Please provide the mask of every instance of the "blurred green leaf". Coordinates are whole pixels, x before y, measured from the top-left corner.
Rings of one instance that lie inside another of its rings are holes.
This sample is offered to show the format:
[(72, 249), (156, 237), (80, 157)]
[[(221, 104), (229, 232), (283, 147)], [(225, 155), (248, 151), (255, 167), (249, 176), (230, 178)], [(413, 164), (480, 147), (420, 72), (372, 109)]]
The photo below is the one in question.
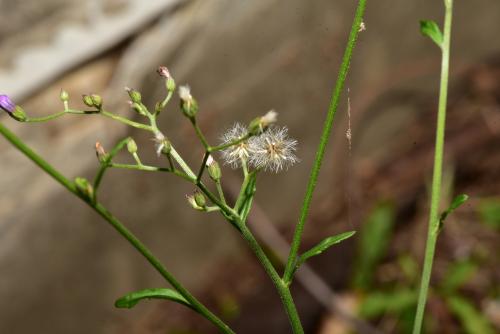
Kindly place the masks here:
[(300, 255), (297, 261), (296, 267), (298, 267), (311, 257), (316, 256), (320, 254), (327, 249), (332, 246), (339, 243), (344, 240), (348, 239), (356, 233), (354, 230), (326, 238), (316, 245), (309, 250)]
[(221, 316), (225, 319), (230, 320), (234, 320), (239, 316), (240, 312), (240, 307), (237, 299), (231, 294), (225, 293), (217, 296), (217, 303), (220, 310)]
[(445, 293), (450, 294), (454, 292), (467, 282), (473, 274), (475, 274), (478, 268), (476, 264), (469, 260), (457, 262), (452, 264), (447, 271), (441, 284), (442, 289)]
[(485, 317), (476, 309), (474, 305), (464, 298), (457, 296), (451, 296), (447, 298), (447, 303), (451, 311), (458, 319), (462, 323), (465, 333), (474, 334), (494, 334), (494, 330)]
[(367, 289), (371, 284), (373, 273), (375, 268), (386, 253), (387, 247), (390, 243), (392, 236), (392, 231), (395, 219), (395, 214), (393, 206), (388, 203), (380, 203), (374, 208), (361, 228), (361, 235), (359, 239), (358, 250), (354, 275), (354, 285), (356, 288)]
[(416, 305), (417, 301), (417, 291), (405, 288), (404, 289), (396, 290), (389, 292), (372, 292), (366, 296), (361, 305), (359, 312), (360, 316), (370, 319), (382, 316), (387, 313), (394, 314), (398, 314), (403, 312), (407, 309)]
[(446, 210), (441, 214), (439, 223), (441, 229), (445, 220), (449, 214), (450, 214), (468, 200), (469, 196), (465, 194), (461, 194), (457, 196), (456, 196), (447, 210)]
[(408, 280), (408, 281), (412, 283), (415, 282), (418, 277), (419, 273), (419, 268), (418, 264), (414, 258), (412, 256), (405, 254), (398, 257), (398, 263), (403, 273)]
[(433, 21), (429, 20), (421, 20), (420, 23), (420, 30), (423, 35), (428, 37), (432, 40), (440, 47), (442, 47), (443, 39), (443, 35), (437, 23)]
[(481, 219), (484, 223), (492, 227), (496, 228), (500, 228), (500, 198), (490, 198), (488, 199), (484, 199), (480, 201), (478, 208)]
[(176, 302), (182, 304), (191, 308), (191, 304), (181, 295), (177, 292), (171, 289), (163, 288), (154, 288), (152, 289), (146, 289), (130, 293), (118, 299), (115, 303), (115, 307), (120, 308), (130, 308), (134, 307), (137, 303), (143, 299), (164, 299)]

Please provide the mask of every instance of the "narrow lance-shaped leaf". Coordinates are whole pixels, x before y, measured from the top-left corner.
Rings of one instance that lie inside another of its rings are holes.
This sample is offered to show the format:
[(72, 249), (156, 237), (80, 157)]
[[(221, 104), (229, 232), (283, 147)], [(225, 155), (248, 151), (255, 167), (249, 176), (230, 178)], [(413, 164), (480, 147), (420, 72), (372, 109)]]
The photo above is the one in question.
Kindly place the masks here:
[(115, 303), (115, 307), (120, 308), (131, 308), (135, 306), (138, 302), (144, 299), (164, 299), (179, 303), (192, 308), (191, 304), (180, 294), (178, 292), (171, 289), (163, 288), (154, 288), (150, 289), (146, 289), (138, 291), (132, 292), (118, 299)]
[(446, 210), (441, 214), (439, 222), (439, 229), (441, 229), (443, 225), (444, 221), (450, 213), (451, 213), (459, 207), (465, 202), (469, 199), (468, 195), (464, 194), (459, 194), (461, 195), (456, 196), (447, 210)]
[(355, 234), (355, 231), (350, 231), (341, 234), (329, 237), (323, 240), (315, 246), (298, 257), (295, 268), (295, 272), (299, 266), (303, 264), (306, 260), (312, 257), (320, 254), (327, 249), (333, 245), (337, 244), (344, 240), (349, 238)]
[(443, 35), (439, 27), (436, 22), (429, 20), (421, 20), (420, 23), (420, 30), (423, 35), (428, 37), (432, 39), (440, 48), (442, 47), (443, 39)]

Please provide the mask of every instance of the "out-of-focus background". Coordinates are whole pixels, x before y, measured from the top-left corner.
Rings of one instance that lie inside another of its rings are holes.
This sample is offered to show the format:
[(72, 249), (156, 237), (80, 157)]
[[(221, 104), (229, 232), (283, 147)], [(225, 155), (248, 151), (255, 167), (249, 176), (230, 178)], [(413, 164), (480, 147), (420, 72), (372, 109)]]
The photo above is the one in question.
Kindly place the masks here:
[[(72, 107), (81, 107), (81, 94), (101, 93), (107, 109), (140, 120), (128, 107), (125, 85), (141, 91), (146, 103), (152, 106), (164, 95), (164, 84), (154, 71), (160, 65), (167, 65), (178, 84), (189, 83), (200, 105), (200, 122), (210, 142), (217, 143), (222, 132), (237, 121), (245, 123), (273, 108), (279, 112), (279, 123), (288, 126), (290, 135), (298, 139), (301, 163), (284, 173), (259, 175), (256, 202), (249, 222), (280, 268), (279, 256), (292, 234), (355, 7), (355, 1), (260, 0), (256, 1), (208, 0), (85, 0), (1, 0), (0, 5), (0, 93), (9, 95), (33, 117), (60, 111), (59, 89), (68, 90)], [(418, 32), (419, 19), (442, 20), (442, 1), (377, 1), (370, 1), (347, 83), (350, 92), (341, 102), (304, 241), (304, 248), (332, 234), (355, 229), (359, 234), (310, 262), (310, 267), (300, 271), (292, 289), (307, 333), (408, 333), (411, 325), (425, 237), (440, 59), (439, 50)], [(165, 286), (160, 276), (96, 214), (67, 192), (4, 141), (0, 139), (0, 333), (18, 334), (31, 333), (215, 333), (209, 322), (177, 305), (159, 301), (144, 302), (130, 310), (114, 309), (114, 299), (132, 290)], [(500, 331), (499, 267), (500, 175), (500, 2), (493, 0), (455, 1), (443, 207), (457, 193), (467, 193), (472, 199), (449, 218), (439, 240), (426, 319), (427, 333), (494, 333)], [(184, 199), (194, 189), (172, 176), (113, 170), (106, 175), (100, 199), (153, 250), (175, 275), (241, 333), (289, 333), (287, 320), (269, 280), (237, 234), (218, 215), (193, 212)], [(137, 141), (142, 159), (159, 165), (150, 135), (96, 116), (68, 116), (43, 124), (20, 124), (2, 114), (0, 120), (69, 177), (93, 177), (98, 166), (93, 147), (98, 140), (108, 149), (128, 134)], [(177, 96), (160, 118), (160, 126), (191, 164), (199, 164), (202, 152), (190, 126), (177, 109)], [(224, 168), (226, 190), (238, 188), (240, 173)], [(352, 143), (345, 136), (350, 122)], [(347, 119), (347, 98), (352, 116)]]

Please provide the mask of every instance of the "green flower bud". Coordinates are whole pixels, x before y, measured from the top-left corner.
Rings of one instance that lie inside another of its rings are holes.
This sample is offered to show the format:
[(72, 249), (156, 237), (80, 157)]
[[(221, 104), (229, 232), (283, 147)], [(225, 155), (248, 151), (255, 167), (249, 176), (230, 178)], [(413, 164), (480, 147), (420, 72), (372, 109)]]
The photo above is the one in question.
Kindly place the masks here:
[(269, 126), (277, 121), (277, 114), (278, 113), (273, 110), (268, 111), (264, 116), (258, 117), (251, 121), (248, 127), (248, 130), (249, 134), (254, 135), (258, 135), (265, 131)]
[(187, 199), (189, 204), (190, 204), (193, 209), (200, 211), (204, 211), (204, 207), (198, 205), (195, 198), (195, 195), (189, 195), (191, 196), (186, 196)]
[(204, 208), (206, 207), (206, 201), (205, 196), (200, 192), (195, 190), (194, 197), (195, 202), (199, 207)]
[(138, 150), (136, 142), (131, 138), (127, 143), (127, 148), (129, 152), (130, 153), (132, 154), (137, 153), (137, 149)]
[(182, 111), (185, 116), (192, 120), (194, 120), (195, 117), (198, 111), (198, 105), (195, 99), (191, 95), (189, 86), (185, 85), (179, 87), (180, 106)]
[(93, 193), (93, 188), (89, 182), (88, 181), (88, 180), (82, 177), (76, 177), (74, 181), (75, 184), (78, 192), (82, 195), (88, 198), (92, 197)]
[(14, 111), (10, 114), (9, 115), (16, 120), (22, 122), (26, 121), (27, 117), (22, 107), (16, 105)]
[(102, 106), (103, 101), (101, 96), (96, 94), (93, 94), (90, 96), (93, 104), (96, 108), (100, 109)]
[(126, 90), (132, 102), (137, 103), (141, 103), (142, 99), (141, 93), (133, 89), (127, 88), (126, 89)]
[(69, 100), (69, 96), (68, 92), (62, 89), (61, 88), (60, 95), (60, 100), (63, 102), (68, 102)]
[(94, 102), (91, 96), (89, 95), (83, 95), (82, 98), (84, 104), (89, 107), (94, 107)]
[(107, 157), (107, 153), (105, 151), (103, 146), (102, 146), (100, 142), (96, 142), (95, 146), (96, 154), (97, 157), (99, 162), (104, 162)]
[(184, 115), (190, 119), (194, 119), (198, 111), (198, 105), (196, 101), (197, 100), (192, 99), (185, 101), (181, 100), (181, 109)]
[(171, 77), (169, 77), (166, 81), (166, 83), (165, 83), (167, 91), (172, 92), (175, 90), (176, 86), (176, 84), (173, 78)]
[(221, 177), (221, 170), (219, 164), (214, 160), (213, 160), (211, 156), (208, 158), (206, 166), (207, 164), (208, 173), (211, 179), (216, 182), (220, 181)]

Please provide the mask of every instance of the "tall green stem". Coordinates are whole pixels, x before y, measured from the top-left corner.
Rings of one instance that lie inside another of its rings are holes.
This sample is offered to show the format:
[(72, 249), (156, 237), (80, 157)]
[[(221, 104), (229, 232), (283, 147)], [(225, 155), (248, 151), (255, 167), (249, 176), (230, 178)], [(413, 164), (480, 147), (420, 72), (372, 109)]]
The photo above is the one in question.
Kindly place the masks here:
[(361, 29), (361, 25), (366, 5), (366, 0), (359, 0), (354, 20), (351, 29), (349, 37), (334, 90), (332, 96), (327, 116), (324, 125), (314, 164), (311, 171), (298, 223), (297, 223), (283, 278), (288, 285), (291, 282), (293, 270), (300, 245), (303, 231), (316, 185), (326, 148), (330, 136), (335, 114), (338, 107), (340, 96), (344, 86), (345, 81), (348, 71), (353, 50), (357, 40), (358, 35)]
[(446, 111), (448, 86), (449, 68), (450, 43), (452, 20), (452, 12), (453, 0), (445, 0), (445, 12), (444, 35), (442, 47), (442, 55), (441, 76), (439, 102), (437, 121), (435, 145), (435, 151), (433, 172), (431, 202), (429, 217), (428, 231), (424, 262), (417, 308), (413, 330), (413, 334), (419, 334), (421, 330), (424, 314), (434, 257), (436, 244), (439, 231), (439, 211), (442, 171), (442, 166), (444, 146)]
[(95, 203), (89, 199), (81, 195), (76, 188), (75, 184), (69, 180), (19, 139), (15, 134), (10, 131), (0, 123), (0, 133), (19, 150), (43, 170), (71, 192), (85, 202), (102, 217), (118, 232), (138, 251), (143, 255), (146, 259), (165, 279), (169, 283), (200, 313), (220, 329), (222, 333), (232, 334), (234, 333), (226, 324), (209, 310), (181, 285), (175, 278), (161, 263), (144, 244), (100, 203)]

